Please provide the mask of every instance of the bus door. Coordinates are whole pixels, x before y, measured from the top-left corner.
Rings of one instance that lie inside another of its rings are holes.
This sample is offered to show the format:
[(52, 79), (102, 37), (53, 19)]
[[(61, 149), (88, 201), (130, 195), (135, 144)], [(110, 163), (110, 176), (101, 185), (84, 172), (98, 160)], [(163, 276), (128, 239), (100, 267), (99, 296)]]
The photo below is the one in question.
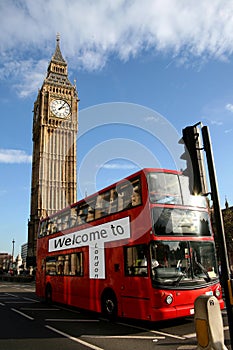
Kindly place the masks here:
[(149, 275), (148, 258), (148, 249), (147, 245), (134, 245), (136, 246), (125, 247), (124, 255), (125, 263), (125, 277), (123, 281), (121, 297), (122, 303), (122, 312), (125, 317), (133, 317), (137, 318), (148, 319), (150, 314), (150, 296), (149, 287), (150, 279)]

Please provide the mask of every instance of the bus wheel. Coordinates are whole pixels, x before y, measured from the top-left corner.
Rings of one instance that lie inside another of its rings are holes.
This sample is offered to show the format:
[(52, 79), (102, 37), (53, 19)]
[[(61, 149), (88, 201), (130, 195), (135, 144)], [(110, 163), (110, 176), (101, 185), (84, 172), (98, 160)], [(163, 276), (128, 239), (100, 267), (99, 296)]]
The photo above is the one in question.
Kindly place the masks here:
[(45, 294), (45, 300), (47, 304), (52, 304), (52, 288), (50, 284), (49, 283), (46, 287)]
[(102, 311), (103, 315), (109, 319), (113, 320), (116, 319), (117, 315), (117, 300), (115, 294), (112, 292), (106, 292), (102, 297)]

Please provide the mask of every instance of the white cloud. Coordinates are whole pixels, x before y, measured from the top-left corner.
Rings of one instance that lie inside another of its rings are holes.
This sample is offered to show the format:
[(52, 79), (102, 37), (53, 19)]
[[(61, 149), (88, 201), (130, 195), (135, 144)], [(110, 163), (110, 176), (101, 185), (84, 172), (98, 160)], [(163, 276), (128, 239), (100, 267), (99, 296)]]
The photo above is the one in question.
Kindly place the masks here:
[(216, 125), (219, 126), (223, 125), (223, 122), (218, 120), (210, 120), (210, 122), (212, 125)]
[(233, 51), (232, 33), (233, 29), (233, 1), (221, 0), (205, 0), (201, 1), (191, 0), (145, 0), (142, 7), (142, 0), (117, 0), (111, 1), (101, 0), (97, 1), (87, 0), (39, 0), (35, 1), (27, 0), (2, 0), (0, 4), (0, 21), (1, 25), (0, 38), (0, 47), (2, 67), (0, 74), (2, 78), (7, 75), (9, 67), (4, 66), (4, 62), (9, 62), (16, 67), (15, 74), (22, 77), (21, 96), (27, 96), (35, 86), (31, 84), (32, 79), (28, 81), (25, 77), (33, 70), (41, 73), (40, 67), (33, 64), (31, 60), (49, 60), (54, 51), (56, 33), (61, 32), (61, 46), (64, 57), (69, 59), (75, 70), (79, 67), (89, 70), (102, 69), (106, 63), (113, 55), (121, 60), (125, 61), (140, 54), (144, 50), (150, 50), (157, 52), (168, 53), (179, 62), (187, 62), (195, 58), (203, 60), (210, 58), (225, 60)]
[(231, 112), (233, 112), (233, 104), (228, 103), (225, 107), (226, 109), (227, 110)]
[(38, 60), (38, 61), (30, 59), (28, 60), (22, 59), (20, 62), (13, 59), (11, 61), (7, 61), (3, 63), (2, 67), (0, 69), (0, 79), (2, 80), (7, 79), (12, 81), (12, 85), (15, 89), (20, 97), (26, 97), (31, 94), (35, 93), (36, 90), (41, 87), (42, 82), (45, 77), (45, 74), (48, 64), (47, 60)]
[(0, 149), (0, 163), (8, 163), (12, 164), (19, 163), (31, 163), (32, 159), (33, 158), (29, 155), (27, 155), (25, 151), (12, 149)]
[(24, 66), (24, 68), (21, 72), (21, 80), (17, 81), (18, 82), (14, 84), (14, 86), (17, 92), (20, 97), (26, 97), (31, 94), (35, 93), (41, 86), (42, 82), (45, 77), (45, 73), (47, 68), (47, 61), (43, 60), (39, 60), (38, 62), (34, 61), (30, 62)]

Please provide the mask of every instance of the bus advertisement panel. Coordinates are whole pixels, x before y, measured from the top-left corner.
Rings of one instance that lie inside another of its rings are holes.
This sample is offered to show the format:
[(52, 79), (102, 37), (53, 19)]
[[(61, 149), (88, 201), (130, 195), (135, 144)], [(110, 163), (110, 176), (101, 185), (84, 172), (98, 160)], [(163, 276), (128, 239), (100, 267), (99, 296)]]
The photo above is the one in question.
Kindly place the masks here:
[(160, 169), (144, 169), (121, 181), (58, 212), (41, 220), (37, 244), (37, 261), (36, 292), (38, 296), (47, 300), (103, 313), (107, 317), (124, 317), (155, 321), (192, 315), (194, 311), (194, 301), (200, 294), (215, 295), (219, 301), (221, 309), (224, 305), (219, 278), (218, 268), (208, 206), (205, 198), (200, 196), (192, 196), (189, 192), (188, 179), (176, 171)]

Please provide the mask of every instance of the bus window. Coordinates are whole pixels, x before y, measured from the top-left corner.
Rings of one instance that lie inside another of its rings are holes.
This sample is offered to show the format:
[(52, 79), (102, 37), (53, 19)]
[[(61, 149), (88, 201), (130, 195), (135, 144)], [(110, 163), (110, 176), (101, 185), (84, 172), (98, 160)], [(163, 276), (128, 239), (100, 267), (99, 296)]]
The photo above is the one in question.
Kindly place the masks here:
[(77, 210), (77, 224), (79, 225), (85, 223), (86, 223), (87, 216), (88, 212), (88, 205), (84, 204), (85, 205), (80, 205), (78, 209)]
[(83, 276), (83, 253), (81, 252), (77, 252), (79, 253), (75, 253), (71, 254), (71, 269), (70, 274), (73, 275), (79, 276)]
[(118, 201), (118, 208), (119, 212), (121, 210), (128, 209), (130, 208), (141, 204), (141, 190), (140, 181), (138, 178), (131, 181), (128, 181), (123, 183), (118, 186), (117, 185)]
[(95, 218), (95, 213), (96, 201), (96, 197), (94, 197), (90, 200), (88, 200), (87, 212), (87, 216), (86, 221), (87, 222), (93, 221)]
[(101, 194), (102, 195), (98, 195), (96, 202), (95, 214), (95, 218), (97, 219), (103, 216), (103, 210), (102, 212), (103, 202), (103, 195)]
[(90, 221), (94, 220), (95, 216), (95, 212), (94, 208), (90, 205), (88, 206), (87, 215), (86, 222), (90, 222)]
[(76, 225), (76, 221), (77, 213), (76, 208), (72, 208), (71, 211), (69, 221), (69, 227), (74, 227)]
[(52, 275), (56, 275), (56, 257), (47, 257), (46, 260), (46, 274)]
[(183, 209), (172, 208), (162, 207), (157, 207), (152, 209), (152, 222), (154, 233), (157, 235), (179, 235), (211, 236), (212, 235), (210, 220), (208, 213), (203, 211)]
[(51, 234), (56, 233), (54, 232), (58, 232), (57, 231), (56, 221), (53, 219), (55, 219), (57, 218), (53, 218), (52, 222), (51, 220)]
[(62, 223), (61, 216), (58, 216), (57, 219), (57, 231), (61, 231), (62, 229)]
[(147, 246), (145, 245), (139, 245), (135, 246), (127, 247), (125, 249), (125, 274), (128, 276), (144, 276), (148, 274), (147, 257)]
[(64, 262), (64, 275), (69, 275), (71, 267), (70, 264), (70, 255), (66, 254), (68, 255), (63, 256)]
[(56, 273), (59, 275), (63, 275), (64, 273), (64, 256), (62, 255), (60, 256), (58, 256), (56, 264)]
[(46, 235), (48, 222), (49, 221), (45, 220), (41, 223), (39, 235), (42, 236)]
[(139, 186), (135, 186), (134, 188), (133, 186), (133, 190), (131, 198), (132, 198), (132, 206), (136, 206), (141, 204), (141, 196)]
[(202, 244), (198, 242), (190, 242), (190, 247), (193, 266), (194, 277), (197, 278), (202, 278), (207, 279), (216, 278), (218, 274), (218, 269), (215, 256), (215, 251), (214, 246), (212, 242), (206, 242)]
[[(197, 284), (203, 284), (205, 281), (208, 282), (217, 278), (218, 274), (215, 253), (214, 243), (206, 241), (193, 242), (183, 241), (155, 241), (151, 243), (152, 277), (158, 284), (178, 286), (178, 285), (187, 286), (193, 286)], [(158, 267), (153, 267), (153, 260), (156, 259), (159, 263)]]
[(117, 212), (118, 208), (118, 198), (117, 193), (115, 189), (111, 189), (110, 192), (110, 198), (109, 202), (110, 200), (109, 210), (109, 214)]
[(150, 200), (152, 203), (171, 204), (182, 204), (182, 200), (179, 181), (178, 175), (174, 174), (164, 173), (150, 173), (148, 174), (148, 178), (149, 190)]
[(83, 254), (82, 252), (78, 252), (76, 253), (68, 254), (64, 255), (60, 255), (46, 258), (46, 274), (53, 275), (68, 275), (83, 276)]
[(118, 197), (119, 201), (118, 204), (119, 210), (123, 210), (128, 208), (131, 206), (131, 202), (132, 188), (131, 182), (127, 181), (128, 182), (125, 182), (119, 186), (117, 188)]
[(95, 218), (97, 219), (99, 218), (115, 212), (116, 212), (118, 208), (117, 201), (117, 193), (115, 189), (111, 189), (110, 191), (107, 191), (101, 194), (97, 197), (95, 209)]
[(193, 195), (190, 193), (189, 184), (189, 178), (186, 176), (181, 176), (179, 177), (180, 181), (182, 194), (184, 204), (186, 205), (203, 207), (206, 208), (207, 206), (207, 199), (205, 196), (197, 195)]
[(101, 217), (104, 216), (108, 215), (109, 211), (110, 203), (110, 191), (107, 191), (101, 194), (101, 201), (100, 205), (102, 205), (97, 209), (99, 210), (99, 214)]
[(62, 230), (65, 230), (69, 228), (69, 213), (65, 213), (67, 214), (62, 215), (61, 220), (61, 226)]

